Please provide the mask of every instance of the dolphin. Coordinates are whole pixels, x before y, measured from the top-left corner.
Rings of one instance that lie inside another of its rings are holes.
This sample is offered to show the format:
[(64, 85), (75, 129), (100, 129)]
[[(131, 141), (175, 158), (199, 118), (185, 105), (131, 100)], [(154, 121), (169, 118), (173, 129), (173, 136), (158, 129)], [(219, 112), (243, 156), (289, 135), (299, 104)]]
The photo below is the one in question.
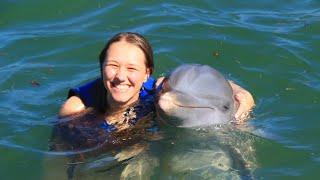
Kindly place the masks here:
[(159, 113), (160, 119), (163, 119), (160, 117), (170, 117), (170, 122), (166, 121), (168, 124), (180, 127), (206, 127), (210, 125), (222, 124), (226, 124), (235, 119), (234, 118), (235, 108), (234, 104), (233, 93), (230, 85), (223, 75), (213, 68), (207, 65), (193, 64), (185, 64), (177, 67), (163, 82), (162, 86), (163, 90), (159, 94), (158, 104), (157, 106)]
[[(253, 155), (252, 151), (248, 153), (248, 144), (251, 148), (250, 138), (246, 139), (245, 133), (238, 132), (233, 126), (228, 126), (228, 123), (234, 121), (235, 106), (232, 89), (229, 83), (222, 74), (213, 68), (207, 65), (193, 64), (184, 64), (174, 69), (170, 75), (165, 79), (161, 85), (162, 89), (159, 93), (157, 108), (158, 108), (158, 119), (163, 123), (170, 125), (166, 130), (171, 131), (171, 135), (175, 138), (169, 138), (169, 147), (164, 149), (170, 149), (166, 157), (172, 173), (180, 177), (186, 174), (191, 177), (203, 177), (207, 179), (253, 179), (252, 170), (250, 166), (254, 167), (255, 164), (254, 159), (246, 154)], [(220, 125), (218, 129), (215, 125)], [(183, 127), (177, 129), (176, 127)]]

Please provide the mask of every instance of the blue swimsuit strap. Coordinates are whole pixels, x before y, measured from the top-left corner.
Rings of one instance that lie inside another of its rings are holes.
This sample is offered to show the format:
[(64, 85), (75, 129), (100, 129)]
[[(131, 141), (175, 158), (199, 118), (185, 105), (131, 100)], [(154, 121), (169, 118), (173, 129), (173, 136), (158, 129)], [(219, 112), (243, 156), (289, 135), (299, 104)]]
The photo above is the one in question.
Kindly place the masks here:
[(144, 82), (141, 89), (139, 94), (139, 98), (142, 100), (149, 98), (151, 97), (149, 96), (154, 96), (155, 94), (155, 88), (154, 90), (156, 81), (154, 78), (150, 77), (149, 77), (146, 82)]

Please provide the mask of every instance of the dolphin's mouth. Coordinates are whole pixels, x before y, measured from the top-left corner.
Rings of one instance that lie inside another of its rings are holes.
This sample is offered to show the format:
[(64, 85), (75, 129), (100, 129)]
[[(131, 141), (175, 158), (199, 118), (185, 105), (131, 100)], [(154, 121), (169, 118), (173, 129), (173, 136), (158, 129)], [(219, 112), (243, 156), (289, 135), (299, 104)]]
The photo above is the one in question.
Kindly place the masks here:
[(195, 108), (207, 109), (216, 110), (216, 108), (211, 106), (204, 102), (200, 102), (202, 101), (198, 98), (194, 96), (183, 92), (178, 90), (173, 90), (174, 98), (176, 100), (172, 101), (172, 104), (176, 105), (177, 107), (186, 108), (192, 108), (197, 109)]
[(194, 105), (183, 105), (176, 102), (172, 102), (173, 104), (179, 107), (186, 108), (193, 108), (197, 109), (195, 108), (208, 109), (215, 110), (215, 108), (208, 106)]

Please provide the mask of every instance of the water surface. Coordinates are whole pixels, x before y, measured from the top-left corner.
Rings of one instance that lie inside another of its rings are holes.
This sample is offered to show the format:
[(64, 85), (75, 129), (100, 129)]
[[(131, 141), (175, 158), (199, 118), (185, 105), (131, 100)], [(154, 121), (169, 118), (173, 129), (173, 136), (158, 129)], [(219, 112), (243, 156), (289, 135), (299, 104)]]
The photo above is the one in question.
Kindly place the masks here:
[(320, 159), (319, 126), (320, 56), (320, 2), (315, 0), (249, 1), (244, 2), (236, 1), (170, 1), (92, 1), (86, 0), (65, 2), (60, 0), (54, 2), (34, 0), (25, 1), (11, 0), (0, 1), (0, 154), (0, 172), (2, 179), (42, 179), (43, 175), (43, 158), (47, 153), (52, 123), (55, 119), (60, 106), (65, 99), (68, 89), (95, 78), (99, 74), (97, 57), (106, 40), (117, 32), (126, 31), (139, 32), (149, 39), (154, 49), (156, 70), (155, 77), (183, 63), (195, 63), (208, 64), (218, 69), (229, 78), (252, 92), (256, 101), (254, 116), (249, 124), (254, 127), (254, 133), (265, 140), (255, 143), (256, 155), (259, 166), (254, 173), (255, 178), (276, 179), (314, 179), (319, 176)]

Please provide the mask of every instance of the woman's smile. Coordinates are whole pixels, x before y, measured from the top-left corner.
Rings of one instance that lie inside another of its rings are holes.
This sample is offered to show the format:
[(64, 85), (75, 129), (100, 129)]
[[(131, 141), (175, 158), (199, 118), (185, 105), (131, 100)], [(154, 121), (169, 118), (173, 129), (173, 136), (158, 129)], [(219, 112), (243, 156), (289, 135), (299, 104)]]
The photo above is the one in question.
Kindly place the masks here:
[(112, 87), (111, 85), (111, 87), (116, 91), (122, 93), (126, 92), (133, 86), (126, 84), (116, 84), (111, 82)]

